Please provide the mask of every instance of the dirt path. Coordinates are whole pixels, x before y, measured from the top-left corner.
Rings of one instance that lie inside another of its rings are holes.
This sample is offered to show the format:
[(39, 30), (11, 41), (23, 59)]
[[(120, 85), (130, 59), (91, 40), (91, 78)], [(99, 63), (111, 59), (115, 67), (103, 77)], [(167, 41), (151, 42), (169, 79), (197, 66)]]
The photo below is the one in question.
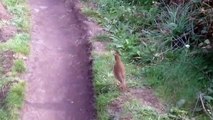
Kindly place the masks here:
[[(93, 94), (92, 85), (90, 78), (91, 73), (88, 50), (88, 43), (86, 38), (86, 32), (81, 20), (79, 20), (79, 13), (74, 10), (74, 7), (69, 8), (65, 7), (64, 0), (30, 0), (30, 4), (32, 11), (32, 24), (33, 26), (32, 31), (31, 54), (27, 62), (29, 70), (26, 76), (27, 84), (26, 100), (22, 115), (22, 120), (94, 120)], [(71, 2), (71, 6), (73, 6), (74, 2)]]

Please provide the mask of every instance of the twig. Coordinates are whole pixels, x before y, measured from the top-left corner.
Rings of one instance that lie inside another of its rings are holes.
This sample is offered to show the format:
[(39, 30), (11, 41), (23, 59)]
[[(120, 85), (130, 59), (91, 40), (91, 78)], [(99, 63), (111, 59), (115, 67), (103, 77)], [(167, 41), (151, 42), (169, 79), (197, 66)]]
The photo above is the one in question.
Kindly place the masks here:
[(203, 99), (203, 96), (201, 92), (199, 96), (202, 106), (202, 107), (207, 116), (209, 116), (210, 119), (213, 120), (213, 117), (210, 115), (209, 114), (205, 107)]

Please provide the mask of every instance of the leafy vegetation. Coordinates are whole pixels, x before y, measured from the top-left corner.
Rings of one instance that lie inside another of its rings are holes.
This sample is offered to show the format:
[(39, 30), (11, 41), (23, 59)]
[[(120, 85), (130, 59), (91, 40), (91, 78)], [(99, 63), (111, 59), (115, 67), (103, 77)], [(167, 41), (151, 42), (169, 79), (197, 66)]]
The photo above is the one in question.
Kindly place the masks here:
[[(196, 119), (205, 119), (212, 118), (212, 104), (213, 98), (212, 93), (212, 74), (213, 66), (211, 62), (212, 60), (212, 35), (213, 29), (212, 25), (213, 19), (211, 2), (191, 1), (184, 4), (166, 4), (168, 3), (163, 1), (143, 0), (136, 0), (132, 1), (124, 0), (92, 0), (90, 1), (95, 7), (89, 7), (84, 9), (83, 12), (104, 27), (109, 34), (108, 36), (98, 37), (105, 41), (110, 41), (112, 48), (120, 50), (126, 62), (132, 63), (141, 66), (140, 73), (145, 79), (142, 83), (146, 84), (155, 89), (157, 95), (163, 100), (168, 103), (168, 109), (178, 108), (176, 116), (182, 116), (184, 120), (186, 115)], [(186, 112), (186, 114), (182, 115), (182, 111)]]
[(22, 73), (26, 70), (24, 62), (22, 58), (15, 59), (17, 54), (28, 55), (30, 51), (29, 42), (30, 37), (28, 32), (30, 27), (29, 20), (29, 14), (27, 5), (25, 0), (2, 0), (1, 3), (3, 3), (6, 8), (11, 15), (11, 19), (6, 19), (8, 20), (1, 19), (0, 22), (0, 29), (5, 26), (15, 26), (17, 30), (16, 31), (15, 35), (10, 38), (4, 42), (0, 43), (0, 53), (1, 53), (3, 57), (1, 57), (0, 62), (0, 89), (1, 87), (0, 94), (0, 120), (18, 120), (19, 118), (20, 113), (19, 112), (23, 104), (25, 89), (25, 82), (20, 80), (19, 75), (21, 74), (15, 74), (18, 73)]
[(14, 64), (13, 70), (15, 71), (13, 72), (21, 73), (25, 72), (26, 68), (25, 67), (24, 61), (22, 60), (16, 60)]
[(29, 15), (28, 7), (26, 3), (26, 0), (4, 0), (2, 1), (5, 6), (6, 6), (8, 11), (13, 14), (13, 17), (11, 21), (10, 20), (11, 24), (12, 24), (17, 26), (19, 30), (20, 29), (23, 32), (28, 32), (30, 30)]
[(18, 84), (14, 84), (10, 90), (10, 91), (7, 96), (4, 102), (6, 103), (1, 107), (0, 108), (0, 119), (3, 120), (18, 120), (19, 118), (19, 111), (21, 108), (22, 107), (24, 98), (25, 84), (24, 82), (19, 82)]

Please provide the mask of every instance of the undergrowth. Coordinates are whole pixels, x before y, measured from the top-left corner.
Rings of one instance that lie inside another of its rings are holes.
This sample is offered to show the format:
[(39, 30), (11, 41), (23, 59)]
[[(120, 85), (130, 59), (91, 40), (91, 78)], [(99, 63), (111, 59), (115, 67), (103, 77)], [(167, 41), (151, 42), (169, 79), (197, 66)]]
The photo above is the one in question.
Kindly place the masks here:
[(24, 99), (25, 91), (25, 84), (24, 82), (20, 82), (16, 84), (15, 85), (14, 83), (12, 87), (11, 87), (9, 92), (4, 102), (5, 102), (3, 106), (0, 107), (0, 120), (17, 120), (19, 119), (20, 111), (21, 107), (22, 109)]
[(28, 55), (30, 51), (29, 42), (30, 37), (29, 32), (30, 28), (29, 19), (29, 13), (27, 4), (25, 0), (1, 0), (2, 3), (6, 8), (10, 14), (12, 18), (6, 21), (4, 20), (0, 20), (1, 26), (1, 27), (6, 25), (15, 26), (17, 30), (17, 33), (11, 38), (5, 42), (0, 43), (0, 52), (3, 53), (7, 51), (12, 51), (13, 55), (10, 59), (14, 61), (10, 64), (13, 64), (9, 71), (6, 73), (2, 72), (4, 71), (4, 67), (3, 66), (9, 63), (1, 63), (0, 66), (1, 70), (0, 75), (0, 89), (1, 87), (0, 94), (0, 120), (18, 120), (20, 116), (20, 111), (23, 104), (25, 92), (25, 82), (20, 79), (20, 73), (22, 73), (26, 71), (24, 60), (21, 58), (17, 59), (13, 57), (17, 55), (17, 54)]
[(17, 60), (14, 62), (13, 71), (17, 73), (22, 73), (26, 71), (26, 70), (25, 66), (24, 61), (19, 59), (20, 60)]
[(180, 105), (176, 107), (183, 107), (183, 105), (186, 109), (190, 110), (196, 100), (197, 95), (208, 83), (208, 81), (205, 81), (205, 76), (200, 68), (202, 68), (205, 63), (205, 62), (202, 57), (186, 57), (185, 53), (177, 53), (176, 56), (173, 56), (172, 60), (158, 64), (150, 66), (146, 66), (144, 69), (144, 73), (146, 76), (147, 81), (148, 79), (148, 84), (152, 87), (156, 89), (158, 96), (160, 96), (163, 98), (173, 106), (176, 106), (179, 100), (185, 101)]
[(0, 48), (4, 51), (9, 50), (11, 50), (17, 53), (20, 53), (24, 55), (28, 55), (30, 51), (29, 41), (30, 37), (28, 33), (17, 33), (15, 37), (10, 39), (10, 40), (5, 43), (0, 44)]
[[(125, 61), (131, 64), (135, 64), (140, 66), (141, 76), (145, 76), (145, 80), (141, 83), (151, 86), (159, 97), (167, 103), (168, 109), (176, 108), (187, 113), (186, 115), (195, 119), (209, 119), (206, 117), (212, 118), (213, 87), (212, 82), (212, 74), (213, 66), (211, 62), (212, 58), (212, 30), (212, 6), (207, 3), (196, 1), (192, 1), (185, 4), (167, 4), (161, 1), (159, 2), (151, 0), (136, 0), (132, 1), (124, 0), (90, 0), (94, 7), (87, 7), (83, 9), (83, 13), (89, 16), (93, 20), (99, 23), (108, 33), (107, 35), (97, 37), (103, 41), (110, 41), (112, 48), (120, 50)], [(106, 76), (105, 80), (112, 77)], [(102, 67), (105, 69), (106, 65)]]

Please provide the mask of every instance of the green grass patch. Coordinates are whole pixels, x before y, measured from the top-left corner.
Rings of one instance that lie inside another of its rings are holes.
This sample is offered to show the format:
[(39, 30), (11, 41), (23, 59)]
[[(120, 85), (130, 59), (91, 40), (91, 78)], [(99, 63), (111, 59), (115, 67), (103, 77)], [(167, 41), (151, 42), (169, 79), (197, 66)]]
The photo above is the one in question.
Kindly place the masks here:
[(111, 40), (110, 35), (106, 34), (102, 34), (95, 36), (94, 40), (95, 38), (96, 41), (105, 42), (111, 42)]
[(20, 109), (22, 106), (24, 98), (25, 92), (25, 82), (20, 82), (18, 83), (13, 86), (12, 87), (6, 99), (7, 103), (8, 106), (14, 109), (15, 108), (16, 108)]
[(97, 18), (101, 18), (100, 12), (99, 14), (97, 11), (87, 7), (85, 7), (82, 9), (82, 13), (88, 16), (88, 17)]
[(13, 71), (17, 73), (22, 73), (26, 71), (26, 69), (24, 61), (19, 59), (20, 60), (15, 60), (13, 68)]
[(0, 48), (3, 50), (11, 50), (17, 53), (21, 53), (25, 55), (28, 55), (30, 51), (29, 41), (30, 37), (29, 34), (23, 33), (22, 34), (18, 34), (13, 38), (9, 40), (5, 43), (0, 44)]
[(29, 13), (29, 9), (27, 3), (27, 1), (25, 0), (3, 0), (3, 4), (6, 6), (9, 11), (9, 12), (13, 14), (13, 17), (11, 21), (10, 21), (12, 24), (17, 26), (21, 31), (25, 32), (29, 32), (30, 28), (29, 15), (30, 15)]
[[(1, 52), (8, 51), (6, 50), (12, 51), (16, 53), (20, 53), (26, 55), (28, 55), (30, 51), (29, 41), (30, 39), (29, 31), (30, 29), (29, 10), (28, 8), (27, 1), (23, 0), (2, 0), (2, 2), (12, 16), (11, 20), (6, 21), (0, 20), (0, 25), (1, 27), (5, 25), (11, 25), (16, 26), (18, 33), (12, 38), (3, 43), (0, 43), (0, 48)], [(1, 100), (3, 103), (0, 104), (0, 120), (16, 120), (20, 119), (20, 111), (24, 101), (25, 87), (25, 82), (23, 81), (18, 81), (17, 83), (9, 84), (12, 81), (16, 78), (17, 78), (19, 74), (15, 74), (15, 76), (7, 76), (1, 73), (0, 74), (0, 88), (1, 88), (0, 92), (6, 90), (8, 91), (6, 95), (7, 95), (5, 99)], [(17, 73), (21, 73), (25, 72), (26, 69), (23, 60), (19, 59), (18, 60), (14, 60), (14, 62), (11, 73), (12, 72)], [(7, 64), (2, 62), (5, 60), (1, 60), (0, 68), (4, 68), (1, 66)], [(7, 85), (11, 85), (9, 90), (5, 89), (4, 85), (5, 86), (9, 86)]]
[[(26, 0), (2, 0), (3, 4), (5, 5), (7, 9), (13, 16), (12, 15), (12, 20), (8, 21), (6, 21), (7, 24), (15, 25), (20, 32), (16, 34), (14, 38), (12, 38), (5, 43), (1, 44), (0, 45), (0, 49), (7, 50), (11, 50), (17, 53), (21, 53), (26, 55), (29, 54), (30, 51), (29, 42), (30, 37), (29, 32), (30, 28), (29, 13), (29, 9)], [(3, 22), (4, 24), (4, 21), (2, 21)]]
[(25, 92), (25, 84), (24, 82), (20, 82), (18, 83), (13, 85), (10, 90), (6, 98), (4, 106), (0, 108), (0, 119), (3, 120), (15, 120), (19, 119), (19, 112), (23, 104)]
[(184, 106), (177, 106), (178, 107), (182, 107), (189, 109), (194, 103), (196, 99), (197, 95), (203, 88), (205, 86), (209, 83), (206, 81), (206, 77), (203, 73), (202, 69), (205, 65), (205, 62), (202, 57), (190, 57), (183, 55), (185, 54), (180, 54), (180, 56), (175, 56), (177, 57), (176, 59), (169, 62), (168, 61), (163, 63), (151, 66), (147, 66), (144, 70), (145, 70), (146, 80), (149, 84), (151, 86), (156, 89), (157, 94), (164, 99), (174, 106), (175, 106), (178, 101), (183, 100), (185, 101)]

